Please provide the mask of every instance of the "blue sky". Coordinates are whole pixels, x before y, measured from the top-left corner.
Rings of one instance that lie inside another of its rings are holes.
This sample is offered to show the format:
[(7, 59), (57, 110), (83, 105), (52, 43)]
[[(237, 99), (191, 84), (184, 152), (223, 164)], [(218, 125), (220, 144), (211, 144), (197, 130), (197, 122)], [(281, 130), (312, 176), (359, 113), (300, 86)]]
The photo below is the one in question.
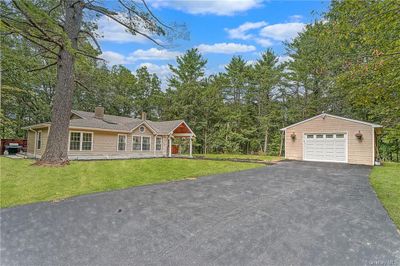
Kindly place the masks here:
[[(157, 73), (164, 83), (170, 74), (168, 64), (175, 64), (175, 57), (196, 46), (208, 61), (207, 68), (208, 74), (224, 70), (224, 67), (234, 55), (240, 55), (251, 63), (258, 58), (260, 53), (269, 48), (273, 49), (281, 61), (288, 60), (282, 42), (293, 38), (307, 23), (311, 23), (329, 8), (329, 1), (315, 0), (302, 1), (298, 0), (289, 1), (233, 0), (221, 0), (217, 1), (205, 0), (200, 1), (160, 0), (146, 0), (156, 16), (166, 23), (170, 22), (185, 23), (190, 33), (190, 40), (175, 40), (172, 47), (167, 49), (160, 47), (145, 39), (126, 33), (122, 27), (104, 17), (100, 17), (99, 24), (100, 44), (103, 52), (102, 56), (110, 65), (121, 64), (134, 71), (141, 66), (146, 65), (150, 72)], [(110, 0), (107, 4), (114, 4)]]

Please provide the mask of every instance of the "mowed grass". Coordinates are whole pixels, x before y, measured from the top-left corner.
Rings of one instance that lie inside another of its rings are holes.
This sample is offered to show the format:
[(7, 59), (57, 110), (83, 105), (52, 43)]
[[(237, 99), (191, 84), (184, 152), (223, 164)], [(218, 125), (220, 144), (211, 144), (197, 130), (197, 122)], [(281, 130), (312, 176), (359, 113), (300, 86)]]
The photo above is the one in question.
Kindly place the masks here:
[(1, 200), (0, 208), (29, 203), (64, 199), (73, 196), (103, 191), (107, 191), (143, 185), (159, 183), (214, 174), (238, 171), (263, 166), (255, 163), (239, 163), (235, 162), (161, 158), (157, 159), (120, 160), (108, 161), (73, 161), (66, 167), (48, 167), (30, 166), (35, 161), (23, 159), (12, 159), (1, 157), (0, 161), (1, 169), (0, 184)]
[(283, 159), (283, 158), (278, 156), (260, 155), (254, 155), (248, 154), (250, 155), (244, 154), (205, 154), (207, 155), (200, 154), (196, 154), (195, 157), (203, 157), (213, 159), (231, 159), (250, 160), (256, 160), (269, 162), (272, 161), (278, 161)]
[(370, 182), (376, 192), (378, 197), (392, 219), (400, 230), (400, 163), (393, 163), (387, 162), (382, 166), (378, 166), (374, 167), (371, 173), (370, 178)]

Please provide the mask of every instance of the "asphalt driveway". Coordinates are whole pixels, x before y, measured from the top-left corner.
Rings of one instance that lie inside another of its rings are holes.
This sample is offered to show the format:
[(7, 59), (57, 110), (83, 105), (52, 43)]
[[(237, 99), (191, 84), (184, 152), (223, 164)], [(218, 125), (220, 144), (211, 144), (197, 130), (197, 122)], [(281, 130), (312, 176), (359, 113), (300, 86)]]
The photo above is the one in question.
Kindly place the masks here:
[(377, 199), (368, 181), (369, 167), (327, 163), (295, 162), (283, 162), (276, 165), (240, 172), (204, 177), (197, 179), (164, 184), (139, 187), (124, 190), (77, 197), (56, 203), (42, 203), (1, 210), (1, 265), (400, 265), (400, 238), (394, 225)]

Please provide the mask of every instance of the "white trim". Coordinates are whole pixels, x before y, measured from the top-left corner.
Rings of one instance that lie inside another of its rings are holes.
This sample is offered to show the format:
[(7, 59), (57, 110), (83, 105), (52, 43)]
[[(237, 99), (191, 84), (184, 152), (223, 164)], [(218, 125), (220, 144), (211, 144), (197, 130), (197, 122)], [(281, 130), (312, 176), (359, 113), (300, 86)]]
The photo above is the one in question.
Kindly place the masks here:
[[(94, 132), (88, 131), (77, 131), (69, 130), (68, 135), (68, 152), (71, 151), (75, 152), (80, 151), (93, 151), (94, 136)], [(70, 150), (70, 140), (72, 131), (74, 133), (80, 133), (80, 137), (79, 150)], [(82, 150), (83, 137), (83, 133), (91, 134), (91, 149), (89, 150)]]
[(131, 133), (135, 130), (140, 126), (144, 124), (145, 124), (148, 129), (150, 129), (150, 130), (153, 134), (157, 134), (157, 132), (145, 121), (143, 121), (135, 127), (128, 132), (132, 132)]
[(373, 127), (374, 128), (381, 128), (382, 126), (375, 124), (357, 120), (346, 118), (329, 114), (323, 113), (305, 120), (299, 122), (288, 126), (284, 128), (280, 129), (281, 131), (286, 130), (290, 128), (298, 125), (312, 120), (320, 117), (325, 116), (331, 117), (348, 121), (352, 122), (357, 123), (368, 125)]
[(372, 165), (375, 165), (375, 129), (373, 126), (372, 131)]
[[(128, 143), (128, 135), (126, 134), (118, 134), (117, 137), (117, 151), (126, 151)], [(125, 143), (124, 150), (119, 150), (119, 136), (125, 136)]]
[[(169, 135), (173, 134), (174, 130), (178, 128), (182, 123), (184, 123), (186, 127), (190, 130), (192, 135), (195, 137), (196, 137), (196, 136), (192, 130), (187, 124), (186, 122), (182, 120), (175, 128), (168, 133), (168, 135)], [(187, 133), (177, 133), (174, 135), (183, 134), (189, 134)]]
[(119, 130), (107, 129), (95, 128), (85, 127), (81, 127), (69, 126), (70, 131), (71, 129), (76, 131), (77, 130), (85, 130), (100, 131), (113, 132), (126, 133), (130, 133), (129, 131)]
[[(348, 141), (349, 135), (347, 131), (340, 131), (336, 132), (327, 132), (329, 133), (323, 132), (324, 133), (318, 132), (303, 132), (302, 147), (302, 160), (305, 161), (327, 162), (331, 162), (344, 163), (348, 163), (348, 152), (349, 150), (348, 145)], [(321, 135), (332, 134), (344, 134), (345, 144), (345, 161), (343, 162), (343, 161), (323, 160), (313, 160), (305, 159), (305, 140), (306, 140), (305, 136), (308, 135), (316, 135), (319, 134), (323, 134)], [(286, 152), (285, 154), (285, 159), (286, 157)]]

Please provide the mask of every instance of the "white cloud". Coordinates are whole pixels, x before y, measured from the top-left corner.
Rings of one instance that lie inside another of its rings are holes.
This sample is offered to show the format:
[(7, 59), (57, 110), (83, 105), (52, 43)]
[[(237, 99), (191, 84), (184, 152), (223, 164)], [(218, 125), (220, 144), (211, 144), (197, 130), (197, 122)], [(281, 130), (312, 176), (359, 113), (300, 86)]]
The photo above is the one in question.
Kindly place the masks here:
[(148, 39), (140, 35), (134, 35), (131, 33), (126, 31), (125, 27), (121, 25), (113, 20), (105, 16), (101, 16), (98, 21), (98, 27), (97, 34), (101, 36), (100, 40), (113, 42), (120, 43), (144, 43), (148, 41)]
[(182, 53), (175, 51), (171, 51), (164, 49), (151, 48), (147, 50), (145, 50), (139, 49), (133, 52), (129, 55), (127, 59), (131, 62), (139, 60), (170, 60), (174, 59)]
[(290, 61), (294, 61), (292, 60), (294, 59), (289, 56), (278, 56), (278, 60), (277, 64), (279, 64)]
[(264, 21), (259, 21), (261, 22), (246, 22), (238, 27), (237, 28), (229, 29), (225, 29), (228, 33), (229, 38), (234, 39), (248, 40), (249, 39), (254, 38), (254, 35), (252, 34), (248, 34), (248, 31), (260, 28), (267, 25), (268, 24)]
[(289, 23), (281, 23), (277, 24), (269, 25), (261, 29), (260, 34), (262, 37), (271, 39), (279, 41), (284, 41), (289, 40), (293, 38), (300, 32), (304, 29), (306, 24), (298, 22), (293, 22)]
[(126, 64), (127, 63), (124, 55), (121, 54), (116, 52), (110, 51), (105, 51), (99, 56), (102, 58), (110, 65)]
[(149, 0), (150, 4), (155, 8), (164, 8), (162, 7), (170, 8), (182, 11), (187, 13), (194, 14), (203, 14), (226, 15), (230, 16), (240, 12), (244, 12), (251, 9), (256, 8), (261, 6), (262, 0), (218, 0), (214, 1), (210, 0), (202, 0), (198, 1), (186, 0)]
[(109, 65), (126, 64), (132, 64), (137, 61), (144, 60), (173, 60), (182, 53), (175, 51), (169, 51), (165, 49), (151, 48), (147, 50), (139, 49), (131, 53), (127, 56), (116, 52), (110, 51), (104, 51), (100, 57), (106, 60)]
[(166, 89), (168, 81), (168, 79), (172, 74), (172, 73), (168, 65), (159, 65), (147, 62), (145, 63), (143, 63), (138, 66), (137, 69), (145, 66), (147, 69), (149, 73), (153, 73), (156, 74), (161, 81), (161, 87), (164, 89)]
[(273, 46), (273, 42), (269, 39), (257, 38), (254, 40), (260, 45), (263, 47), (269, 47)]
[(201, 53), (214, 53), (227, 54), (242, 53), (254, 51), (256, 50), (256, 47), (252, 45), (247, 45), (235, 43), (216, 43), (211, 45), (205, 44), (201, 44), (197, 47)]
[(289, 17), (290, 21), (295, 22), (300, 22), (303, 18), (303, 16), (301, 15), (293, 15)]

